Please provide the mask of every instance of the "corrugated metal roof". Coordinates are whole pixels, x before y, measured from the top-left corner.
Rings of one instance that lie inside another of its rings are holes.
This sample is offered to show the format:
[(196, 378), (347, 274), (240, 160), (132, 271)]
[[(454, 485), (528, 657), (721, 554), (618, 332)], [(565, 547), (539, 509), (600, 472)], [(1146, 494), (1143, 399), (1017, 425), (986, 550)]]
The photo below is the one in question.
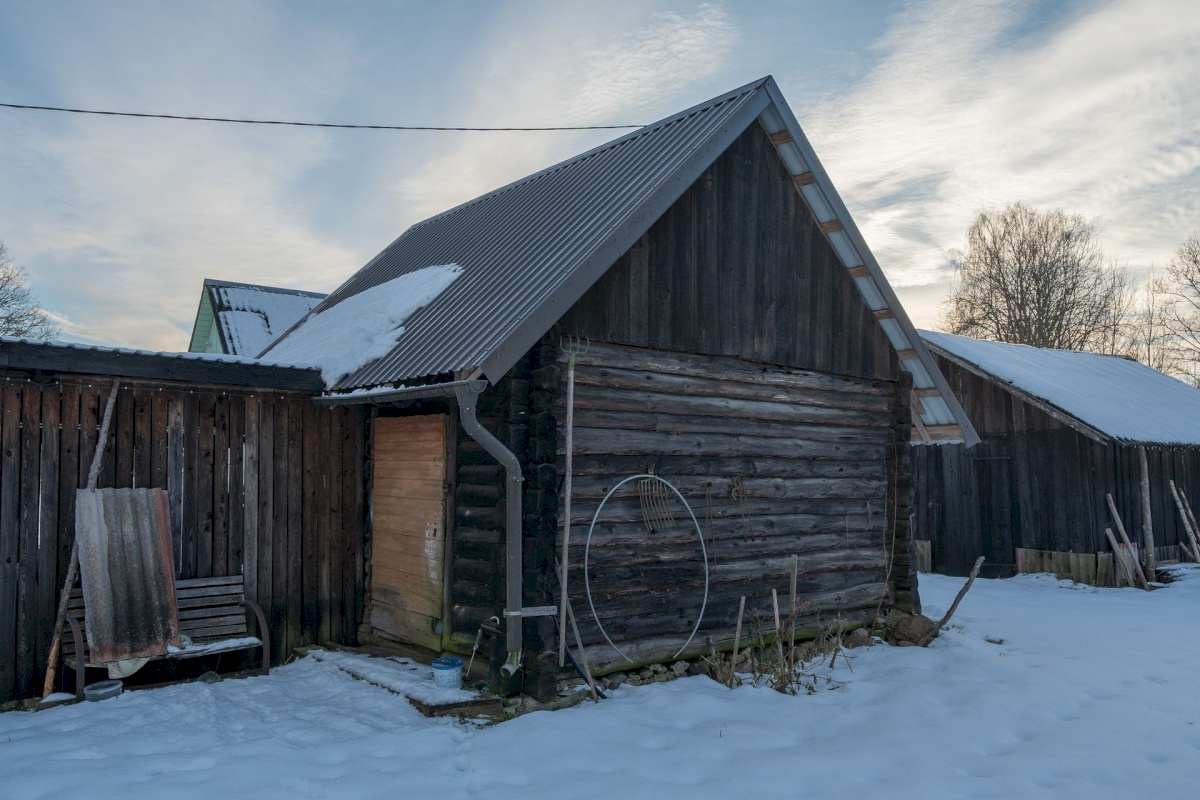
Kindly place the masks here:
[(403, 334), (390, 354), (342, 378), (332, 390), (354, 389), (479, 368), (490, 381), (498, 380), (756, 119), (773, 138), (805, 201), (823, 227), (870, 309), (890, 312), (885, 330), (918, 388), (938, 390), (938, 396), (919, 400), (918, 415), (925, 427), (938, 428), (942, 442), (958, 438), (972, 445), (979, 440), (899, 302), (771, 77), (767, 77), (694, 107), (414, 225), (310, 313), (314, 314), (346, 298), (404, 274), (433, 265), (454, 263), (464, 268), (460, 279), (405, 321)]
[(318, 306), (314, 312), (402, 274), (435, 264), (459, 264), (464, 274), (435, 300), (406, 319), (401, 344), (389, 355), (345, 377), (334, 388), (355, 388), (480, 367), (491, 380), (497, 380), (617, 259), (755, 119), (769, 99), (759, 91), (765, 81), (759, 81), (561, 163), (415, 225)]

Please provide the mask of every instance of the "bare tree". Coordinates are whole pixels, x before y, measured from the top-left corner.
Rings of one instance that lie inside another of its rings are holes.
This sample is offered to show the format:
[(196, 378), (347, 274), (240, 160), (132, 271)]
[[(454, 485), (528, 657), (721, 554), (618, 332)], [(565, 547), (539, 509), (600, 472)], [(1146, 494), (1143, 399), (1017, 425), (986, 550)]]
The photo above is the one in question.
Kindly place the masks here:
[(1043, 212), (1019, 202), (1002, 209), (980, 211), (968, 229), (966, 249), (950, 251), (956, 270), (956, 281), (946, 302), (941, 325), (951, 332), (979, 338), (1058, 349), (1115, 351), (1132, 301), (1128, 271), (1105, 265), (1105, 257), (1097, 239), (1095, 225), (1080, 215), (1068, 215), (1059, 210)]
[(1189, 376), (1193, 384), (1200, 386), (1200, 236), (1193, 235), (1178, 248), (1167, 268), (1168, 291), (1171, 297), (1167, 320), (1175, 345), (1182, 354), (1179, 372)]
[(10, 259), (5, 244), (0, 240), (0, 335), (48, 340), (56, 337), (61, 330), (47, 312), (40, 307), (30, 288), (27, 273)]
[(1178, 375), (1187, 374), (1187, 354), (1179, 345), (1174, 330), (1173, 321), (1177, 304), (1170, 280), (1156, 268), (1151, 268), (1147, 279), (1138, 292), (1137, 302), (1129, 313), (1123, 346), (1115, 348), (1113, 352), (1129, 356), (1162, 372)]

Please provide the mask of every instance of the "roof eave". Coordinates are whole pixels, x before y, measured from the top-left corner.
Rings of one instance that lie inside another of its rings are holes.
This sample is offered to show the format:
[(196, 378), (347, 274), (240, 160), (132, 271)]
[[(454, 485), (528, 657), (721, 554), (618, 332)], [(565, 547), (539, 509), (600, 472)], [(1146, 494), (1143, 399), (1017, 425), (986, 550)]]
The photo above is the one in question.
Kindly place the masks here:
[[(936, 388), (963, 433), (963, 444), (970, 448), (980, 442), (980, 438), (915, 328), (829, 177), (811, 144), (804, 133), (773, 78), (767, 78), (762, 87), (770, 99), (772, 106), (797, 149), (812, 178), (812, 183), (819, 188), (832, 215), (824, 219), (809, 203), (810, 209), (819, 223), (837, 222), (867, 270), (875, 289), (880, 295), (907, 340), (908, 349), (929, 376), (933, 386), (924, 388)], [(824, 233), (841, 261), (840, 250), (830, 238), (832, 232), (823, 228)], [(900, 367), (912, 373), (912, 368), (901, 358)], [(848, 269), (859, 265), (843, 264)], [(869, 300), (864, 295), (864, 301), (871, 307)], [(933, 421), (924, 421), (927, 427)]]
[(1075, 430), (1079, 433), (1101, 444), (1112, 444), (1121, 442), (1084, 422), (1069, 412), (1043, 399), (1029, 393), (1012, 383), (991, 373), (973, 362), (959, 356), (954, 353), (931, 342), (927, 346), (933, 352), (975, 375), (996, 385), (1042, 411), (1057, 421)]

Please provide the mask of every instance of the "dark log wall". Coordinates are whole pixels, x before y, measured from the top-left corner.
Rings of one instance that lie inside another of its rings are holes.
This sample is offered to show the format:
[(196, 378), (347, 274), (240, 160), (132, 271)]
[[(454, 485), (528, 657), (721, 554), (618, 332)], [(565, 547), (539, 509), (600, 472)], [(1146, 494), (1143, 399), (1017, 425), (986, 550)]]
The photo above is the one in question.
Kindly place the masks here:
[[(246, 596), (262, 606), (272, 630), (273, 660), (278, 663), (298, 645), (323, 641), (352, 642), (362, 612), (364, 500), (363, 484), (364, 412), (358, 408), (319, 409), (305, 393), (122, 379), (109, 439), (102, 456), (99, 487), (164, 487), (169, 495), (179, 577), (190, 578), (245, 574)], [(74, 536), (75, 489), (85, 484), (112, 378), (66, 375), (33, 381), (26, 372), (0, 374), (0, 701), (40, 694), (58, 598)]]
[[(914, 446), (910, 452), (915, 485), (914, 538), (931, 540), (933, 570), (947, 574), (966, 575), (978, 554), (986, 556), (985, 575), (1013, 575), (1015, 547), (1062, 552), (1094, 553), (1110, 551), (1103, 529), (1112, 525), (1104, 495), (1111, 492), (1132, 541), (1143, 542), (1138, 448), (1097, 442), (995, 384), (941, 357), (935, 357), (983, 441), (969, 451), (961, 445)], [(1167, 483), (1172, 478), (1195, 503), (1200, 496), (1200, 448), (1147, 447), (1155, 541), (1158, 547), (1178, 545), (1182, 529)]]
[(752, 125), (563, 318), (563, 331), (596, 339), (677, 351), (730, 356), (838, 374), (894, 379), (898, 372), (894, 352), (805, 205), (763, 129)]
[[(479, 400), (480, 418), (525, 465), (525, 603), (556, 604), (565, 411), (561, 336), (585, 337), (593, 346), (580, 360), (576, 452), (572, 596), (586, 642), (599, 667), (616, 665), (587, 609), (579, 564), (586, 525), (606, 489), (628, 475), (652, 469), (676, 484), (696, 509), (713, 552), (712, 594), (697, 647), (728, 645), (740, 595), (755, 615), (766, 611), (772, 586), (787, 596), (791, 555), (800, 556), (801, 625), (866, 620), (880, 604), (915, 602), (915, 575), (909, 559), (907, 449), (909, 432), (908, 375), (899, 371), (893, 350), (801, 199), (765, 133), (757, 125), (747, 130), (510, 372)], [(603, 562), (597, 596), (615, 636), (630, 644), (641, 660), (668, 658), (681, 643), (699, 608), (702, 569), (695, 532), (646, 533), (636, 494), (607, 506), (596, 544)], [(451, 645), (468, 649), (481, 622), (503, 609), (504, 479), (501, 469), (460, 431), (454, 497)], [(536, 656), (557, 647), (555, 619), (542, 617), (525, 623), (526, 668), (535, 681), (551, 667)]]
[[(576, 372), (570, 594), (591, 659), (600, 669), (619, 666), (620, 658), (605, 644), (588, 605), (583, 576), (583, 545), (601, 498), (622, 479), (638, 473), (658, 474), (676, 486), (696, 514), (708, 552), (710, 583), (708, 605), (693, 650), (703, 653), (732, 639), (740, 597), (746, 595), (747, 614), (765, 620), (771, 616), (771, 588), (787, 603), (792, 555), (799, 556), (799, 627), (810, 630), (840, 617), (851, 623), (865, 622), (892, 597), (889, 569), (890, 533), (896, 525), (898, 456), (906, 449), (905, 394), (899, 382), (841, 377), (730, 359), (594, 343), (578, 359)], [(683, 644), (700, 611), (704, 583), (700, 539), (682, 504), (671, 494), (665, 500), (675, 519), (666, 529), (651, 530), (637, 484), (627, 484), (604, 505), (593, 534), (588, 575), (598, 616), (611, 637), (638, 661), (667, 659)], [(563, 394), (555, 411), (560, 424), (560, 468), (565, 459)]]

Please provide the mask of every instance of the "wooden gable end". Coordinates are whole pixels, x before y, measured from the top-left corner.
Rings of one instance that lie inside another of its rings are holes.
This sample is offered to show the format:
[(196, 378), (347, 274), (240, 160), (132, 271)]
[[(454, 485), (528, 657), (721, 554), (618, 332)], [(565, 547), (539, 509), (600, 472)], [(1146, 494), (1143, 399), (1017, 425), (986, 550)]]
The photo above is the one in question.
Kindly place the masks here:
[(747, 129), (563, 317), (563, 331), (600, 340), (685, 352), (731, 356), (824, 372), (870, 378), (896, 379), (898, 367), (894, 351), (813, 217), (763, 128), (756, 123)]

